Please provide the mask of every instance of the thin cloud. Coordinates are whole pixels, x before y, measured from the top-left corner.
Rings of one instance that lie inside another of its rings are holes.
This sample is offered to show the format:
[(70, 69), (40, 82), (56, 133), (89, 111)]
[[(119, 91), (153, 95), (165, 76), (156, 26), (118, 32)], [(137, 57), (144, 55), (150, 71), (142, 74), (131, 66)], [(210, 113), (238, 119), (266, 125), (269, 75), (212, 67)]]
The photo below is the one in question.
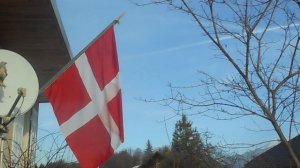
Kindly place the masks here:
[[(176, 51), (190, 48), (204, 45), (209, 44), (213, 43), (212, 42), (211, 40), (204, 40), (204, 41), (187, 44), (177, 46), (164, 49), (154, 51), (146, 53), (139, 55), (140, 56), (145, 56), (161, 54), (172, 52)], [(297, 24), (293, 24), (281, 26), (277, 26), (271, 27), (267, 29), (267, 32), (275, 32), (282, 29), (289, 27), (291, 27), (289, 28), (295, 27), (300, 25), (300, 23), (295, 23)], [(221, 41), (233, 39), (235, 38), (232, 36), (224, 36), (220, 38)], [(264, 32), (264, 29), (262, 29), (254, 32), (254, 33), (259, 34)]]
[[(212, 43), (212, 41), (210, 40), (207, 40), (203, 41), (194, 43), (186, 44), (174, 47), (166, 48), (167, 49), (158, 50), (146, 53), (139, 55), (140, 56), (144, 56), (155, 55), (160, 54), (167, 53), (171, 52), (185, 49), (198, 46), (204, 45)], [(234, 38), (230, 36), (223, 36), (225, 37), (221, 37), (220, 40), (224, 41), (225, 40)]]
[[(276, 31), (290, 27), (291, 28), (295, 27), (300, 25), (300, 23), (297, 23), (288, 25), (277, 26), (271, 27), (267, 29), (267, 32), (274, 31), (272, 32)], [(265, 30), (263, 29), (257, 31), (253, 32), (258, 34), (263, 32)]]

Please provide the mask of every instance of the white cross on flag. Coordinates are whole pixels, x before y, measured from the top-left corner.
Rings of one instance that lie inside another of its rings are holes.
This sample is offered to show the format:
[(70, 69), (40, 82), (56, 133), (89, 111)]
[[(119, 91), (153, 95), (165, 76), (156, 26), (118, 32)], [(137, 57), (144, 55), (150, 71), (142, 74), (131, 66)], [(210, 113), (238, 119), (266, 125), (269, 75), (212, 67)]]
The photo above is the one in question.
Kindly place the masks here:
[(123, 128), (123, 123), (121, 97), (121, 92), (119, 84), (119, 70), (116, 45), (113, 26), (112, 26), (102, 35), (65, 71), (45, 90), (45, 94), (52, 105), (59, 124), (68, 144), (83, 168), (96, 168), (108, 159), (114, 152), (119, 145), (124, 141)]

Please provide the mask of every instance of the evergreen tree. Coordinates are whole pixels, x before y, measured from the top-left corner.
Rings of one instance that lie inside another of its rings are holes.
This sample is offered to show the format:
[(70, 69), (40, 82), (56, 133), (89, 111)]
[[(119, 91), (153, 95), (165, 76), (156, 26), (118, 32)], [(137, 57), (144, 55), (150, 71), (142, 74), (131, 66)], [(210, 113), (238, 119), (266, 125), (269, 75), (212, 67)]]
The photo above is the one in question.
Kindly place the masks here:
[(150, 142), (150, 140), (147, 140), (146, 147), (145, 151), (144, 152), (143, 163), (146, 162), (152, 157), (153, 153), (153, 148)]
[(176, 123), (174, 134), (173, 132), (172, 150), (174, 154), (174, 162), (176, 166), (174, 167), (182, 168), (191, 167), (196, 168), (207, 167), (207, 164), (205, 167), (205, 162), (203, 161), (205, 153), (203, 143), (201, 142), (200, 135), (196, 129), (192, 128), (192, 124), (189, 120), (188, 122), (186, 115), (182, 115), (182, 119)]

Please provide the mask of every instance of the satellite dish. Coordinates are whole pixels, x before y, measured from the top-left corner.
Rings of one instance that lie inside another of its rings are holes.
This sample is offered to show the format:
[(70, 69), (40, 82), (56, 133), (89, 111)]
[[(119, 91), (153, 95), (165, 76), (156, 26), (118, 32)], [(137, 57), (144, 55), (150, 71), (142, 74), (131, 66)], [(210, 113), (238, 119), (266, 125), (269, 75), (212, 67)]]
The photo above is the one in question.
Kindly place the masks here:
[[(38, 95), (39, 89), (39, 85), (37, 76), (33, 68), (28, 61), (18, 54), (14, 52), (2, 49), (0, 49), (0, 116), (6, 116), (12, 107), (14, 103), (18, 96), (18, 88), (24, 88), (26, 93), (24, 97), (17, 103), (13, 113), (23, 114), (30, 110), (36, 102)], [(3, 76), (4, 69), (8, 70), (7, 71), (7, 75), (4, 80), (1, 80), (1, 75)], [(2, 66), (5, 65), (5, 67)]]

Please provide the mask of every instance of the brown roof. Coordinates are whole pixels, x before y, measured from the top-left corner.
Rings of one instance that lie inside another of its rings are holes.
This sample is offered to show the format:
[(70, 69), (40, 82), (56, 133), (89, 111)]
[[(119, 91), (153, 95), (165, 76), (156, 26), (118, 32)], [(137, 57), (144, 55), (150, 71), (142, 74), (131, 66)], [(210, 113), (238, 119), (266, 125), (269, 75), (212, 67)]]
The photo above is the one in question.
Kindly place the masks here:
[[(258, 156), (245, 165), (245, 168), (257, 168), (258, 166), (261, 168), (290, 168), (290, 164), (291, 164), (293, 168), (294, 166), (289, 157), (288, 151), (287, 150), (283, 144), (284, 143), (281, 143), (277, 145)], [(290, 142), (298, 157), (299, 159), (300, 157), (300, 135), (298, 135), (290, 141)]]
[[(53, 9), (50, 0), (0, 0), (0, 48), (10, 50), (16, 52), (26, 58), (33, 66), (38, 76), (40, 87), (44, 85), (52, 76), (70, 60), (67, 49), (65, 44)], [(47, 101), (43, 96), (38, 100), (41, 102)]]

